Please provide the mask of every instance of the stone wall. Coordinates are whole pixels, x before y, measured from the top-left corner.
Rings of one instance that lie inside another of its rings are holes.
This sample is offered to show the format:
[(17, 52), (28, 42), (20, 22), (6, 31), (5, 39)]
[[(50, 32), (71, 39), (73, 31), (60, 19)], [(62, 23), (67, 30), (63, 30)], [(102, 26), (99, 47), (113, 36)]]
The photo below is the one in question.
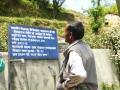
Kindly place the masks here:
[[(1, 52), (6, 63), (5, 71), (2, 73), (0, 73), (0, 90), (51, 90), (55, 90), (55, 87), (56, 81), (58, 78), (60, 67), (61, 64), (64, 59), (62, 53), (59, 54), (60, 56), (59, 60), (26, 60), (21, 62), (21, 60), (15, 60), (10, 62), (10, 60), (8, 60), (8, 54), (5, 52)], [(93, 49), (93, 50), (95, 57), (96, 66), (98, 79), (99, 83), (105, 82), (106, 83), (118, 83), (118, 80), (116, 74), (115, 69), (110, 60), (109, 59), (110, 51), (105, 49)], [(9, 68), (8, 65), (8, 61), (9, 63)], [(8, 88), (9, 86), (9, 89)]]

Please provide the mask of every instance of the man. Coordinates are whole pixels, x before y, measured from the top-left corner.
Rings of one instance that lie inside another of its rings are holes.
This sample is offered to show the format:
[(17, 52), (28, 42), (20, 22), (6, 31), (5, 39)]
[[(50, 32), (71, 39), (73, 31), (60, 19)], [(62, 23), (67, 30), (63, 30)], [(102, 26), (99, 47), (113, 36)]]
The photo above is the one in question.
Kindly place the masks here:
[(83, 22), (75, 22), (75, 23), (67, 25), (67, 28), (66, 26), (64, 34), (65, 40), (68, 44), (69, 42), (69, 47), (66, 49), (64, 53), (65, 59), (63, 63), (62, 68), (60, 73), (60, 77), (57, 84), (57, 90), (97, 90), (98, 87), (96, 73), (95, 65), (94, 56), (89, 46), (82, 41), (82, 39), (84, 35), (84, 27), (82, 23)]

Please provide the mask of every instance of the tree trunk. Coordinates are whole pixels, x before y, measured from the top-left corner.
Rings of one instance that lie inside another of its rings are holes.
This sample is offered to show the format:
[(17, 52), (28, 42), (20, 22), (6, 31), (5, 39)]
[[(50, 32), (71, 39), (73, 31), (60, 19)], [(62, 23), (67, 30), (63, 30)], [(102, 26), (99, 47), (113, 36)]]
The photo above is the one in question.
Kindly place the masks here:
[(100, 6), (100, 1), (102, 0), (97, 0), (97, 6)]
[(118, 14), (120, 17), (120, 0), (116, 0), (116, 2), (118, 10)]

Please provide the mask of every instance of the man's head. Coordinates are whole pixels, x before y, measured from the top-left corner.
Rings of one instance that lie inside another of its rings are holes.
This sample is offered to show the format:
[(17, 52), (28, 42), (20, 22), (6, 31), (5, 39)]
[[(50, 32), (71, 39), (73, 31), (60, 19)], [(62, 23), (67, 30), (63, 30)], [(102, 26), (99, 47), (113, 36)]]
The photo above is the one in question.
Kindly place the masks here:
[(84, 27), (82, 23), (83, 22), (75, 22), (66, 26), (64, 34), (65, 40), (65, 42), (68, 42), (70, 44), (74, 42), (75, 40), (79, 40), (83, 38), (84, 34)]

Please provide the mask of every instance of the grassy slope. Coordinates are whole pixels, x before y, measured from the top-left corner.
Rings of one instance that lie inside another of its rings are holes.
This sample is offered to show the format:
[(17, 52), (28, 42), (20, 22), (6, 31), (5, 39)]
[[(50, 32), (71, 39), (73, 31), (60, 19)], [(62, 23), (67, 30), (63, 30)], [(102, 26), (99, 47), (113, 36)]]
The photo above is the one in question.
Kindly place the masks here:
[[(8, 43), (7, 38), (8, 40), (7, 34), (8, 26), (11, 24), (24, 25), (40, 27), (45, 27), (52, 28), (56, 30), (57, 30), (58, 36), (63, 36), (63, 34), (64, 28), (68, 21), (69, 22), (77, 20), (78, 22), (78, 20), (83, 22), (86, 27), (88, 24), (88, 18), (83, 15), (80, 14), (80, 13), (73, 11), (69, 10), (65, 10), (63, 7), (61, 10), (61, 14), (60, 12), (56, 19), (53, 18), (53, 14), (51, 9), (47, 10), (41, 9), (38, 10), (38, 8), (34, 6), (32, 6), (32, 3), (28, 2), (24, 2), (24, 4), (21, 4), (23, 5), (18, 7), (14, 8), (16, 7), (11, 7), (11, 14), (8, 8), (8, 13), (6, 10), (6, 12), (1, 14), (1, 12), (0, 15), (1, 15), (0, 18), (0, 47), (3, 51), (7, 51), (7, 47)], [(27, 0), (22, 0), (25, 1)], [(6, 7), (5, 9), (7, 9)]]

